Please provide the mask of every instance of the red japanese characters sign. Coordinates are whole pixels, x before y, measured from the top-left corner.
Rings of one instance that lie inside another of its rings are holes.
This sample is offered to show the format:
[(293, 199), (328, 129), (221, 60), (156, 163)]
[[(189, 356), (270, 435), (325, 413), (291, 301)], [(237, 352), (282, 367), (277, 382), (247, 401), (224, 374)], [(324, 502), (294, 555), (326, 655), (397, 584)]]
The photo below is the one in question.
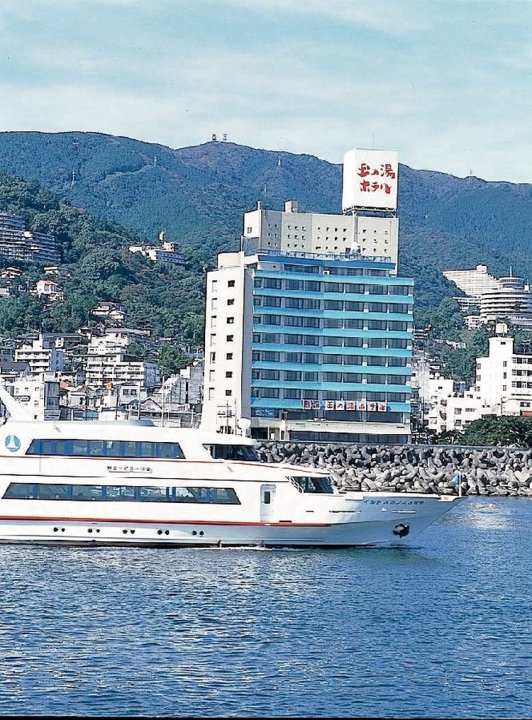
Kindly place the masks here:
[(359, 149), (354, 149), (344, 154), (343, 175), (343, 196), (342, 203), (344, 211), (353, 208), (371, 208), (395, 210), (397, 205), (397, 194), (398, 166), (397, 153), (390, 151)]

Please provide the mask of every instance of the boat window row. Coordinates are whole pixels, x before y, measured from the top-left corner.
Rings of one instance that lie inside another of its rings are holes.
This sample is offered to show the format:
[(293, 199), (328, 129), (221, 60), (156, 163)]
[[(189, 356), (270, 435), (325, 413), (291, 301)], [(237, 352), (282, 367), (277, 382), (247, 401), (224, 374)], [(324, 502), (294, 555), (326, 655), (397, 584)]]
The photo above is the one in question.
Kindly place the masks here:
[(259, 462), (260, 460), (254, 447), (247, 445), (209, 444), (203, 446), (209, 451), (211, 456), (216, 459)]
[(93, 439), (52, 439), (33, 439), (26, 454), (33, 455), (48, 455), (57, 456), (131, 458), (178, 459), (184, 459), (184, 454), (179, 444), (174, 442), (161, 442)]
[(49, 483), (10, 483), (3, 497), (5, 499), (85, 501), (177, 503), (208, 504), (226, 504), (239, 505), (240, 501), (234, 489), (221, 487), (145, 486), (79, 484)]
[(328, 493), (333, 493), (333, 488), (332, 479), (329, 477), (292, 476), (288, 478), (294, 486), (302, 493), (319, 493), (323, 494)]

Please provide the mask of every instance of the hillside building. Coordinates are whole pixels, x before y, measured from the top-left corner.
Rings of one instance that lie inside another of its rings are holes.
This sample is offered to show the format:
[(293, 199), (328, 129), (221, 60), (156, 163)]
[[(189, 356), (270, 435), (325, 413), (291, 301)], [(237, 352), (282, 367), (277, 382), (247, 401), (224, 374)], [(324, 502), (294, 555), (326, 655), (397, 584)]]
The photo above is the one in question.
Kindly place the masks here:
[(178, 243), (174, 241), (167, 241), (165, 231), (161, 231), (158, 236), (159, 244), (155, 246), (141, 245), (143, 246), (130, 246), (129, 251), (133, 253), (138, 253), (155, 263), (163, 263), (182, 266), (185, 265), (184, 257), (180, 251), (180, 247)]
[(35, 231), (26, 230), (24, 220), (17, 216), (0, 211), (0, 255), (10, 259), (26, 262), (33, 262), (41, 264), (58, 264), (61, 260), (55, 237), (51, 235)]
[(57, 348), (55, 340), (39, 334), (38, 338), (23, 340), (15, 350), (15, 361), (18, 363), (28, 363), (31, 375), (41, 375), (45, 373), (54, 373), (61, 372), (64, 368), (64, 363), (65, 355), (63, 350)]
[(473, 304), (479, 301), (481, 296), (486, 292), (496, 290), (500, 288), (500, 283), (498, 279), (489, 274), (487, 266), (479, 264), (473, 269), (443, 271), (443, 275), (465, 293), (466, 298), (456, 298), (458, 302), (465, 301), (466, 304)]
[(480, 317), (482, 322), (497, 321), (505, 319), (510, 321), (513, 325), (527, 329), (532, 329), (532, 295), (529, 285), (524, 283), (523, 279), (512, 276), (499, 278), (500, 287), (483, 293), (480, 298)]
[(455, 297), (464, 312), (473, 306), (478, 308), (478, 315), (466, 315), (466, 323), (468, 327), (477, 327), (482, 324), (504, 320), (510, 321), (513, 325), (527, 329), (532, 329), (532, 294), (529, 285), (524, 283), (523, 279), (512, 275), (496, 278), (489, 274), (486, 265), (478, 265), (475, 269), (444, 271), (443, 275), (465, 293), (465, 297)]
[(46, 299), (50, 302), (61, 301), (64, 299), (64, 294), (61, 286), (53, 281), (48, 279), (40, 279), (37, 283), (33, 292), (39, 297)]

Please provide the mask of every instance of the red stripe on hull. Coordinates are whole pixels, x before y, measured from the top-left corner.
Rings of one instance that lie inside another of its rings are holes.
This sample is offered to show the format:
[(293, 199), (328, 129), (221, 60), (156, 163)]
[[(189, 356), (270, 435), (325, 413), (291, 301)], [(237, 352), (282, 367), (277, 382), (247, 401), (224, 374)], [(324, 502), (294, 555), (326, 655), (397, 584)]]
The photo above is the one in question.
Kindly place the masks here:
[(211, 525), (234, 526), (260, 527), (264, 526), (285, 527), (331, 527), (331, 524), (325, 523), (304, 523), (282, 522), (261, 522), (227, 521), (193, 520), (173, 520), (157, 519), (153, 520), (141, 519), (107, 518), (99, 518), (44, 516), (0, 516), (0, 521), (39, 521), (64, 522), (118, 523), (141, 524), (147, 524), (158, 525), (162, 524), (183, 525)]

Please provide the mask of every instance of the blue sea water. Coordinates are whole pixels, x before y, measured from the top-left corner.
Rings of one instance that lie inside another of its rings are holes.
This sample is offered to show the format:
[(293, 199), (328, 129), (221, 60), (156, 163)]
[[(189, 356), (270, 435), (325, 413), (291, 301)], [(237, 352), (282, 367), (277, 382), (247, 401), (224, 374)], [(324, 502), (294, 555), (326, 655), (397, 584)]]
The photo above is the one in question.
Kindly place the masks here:
[(181, 550), (0, 546), (0, 715), (328, 717), (528, 718), (532, 716), (531, 560), (532, 500), (523, 499), (470, 498), (425, 531), (412, 549), (288, 550), (223, 549)]

